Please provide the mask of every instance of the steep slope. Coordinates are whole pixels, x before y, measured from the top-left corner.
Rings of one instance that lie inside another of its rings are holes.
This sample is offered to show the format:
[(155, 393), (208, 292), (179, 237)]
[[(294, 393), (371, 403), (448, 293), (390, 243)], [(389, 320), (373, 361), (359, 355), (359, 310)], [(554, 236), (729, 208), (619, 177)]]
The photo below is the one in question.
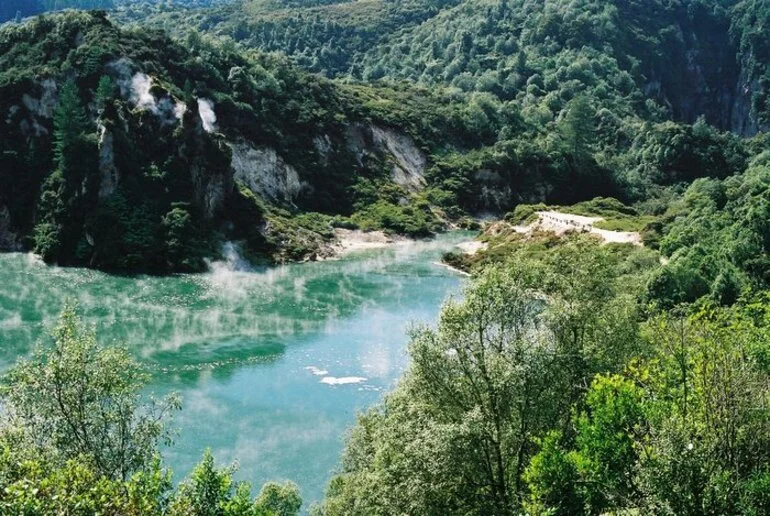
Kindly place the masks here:
[(385, 41), (388, 35), (428, 20), (443, 9), (457, 4), (461, 0), (333, 0), (286, 1), (282, 0), (241, 0), (214, 9), (181, 11), (177, 6), (154, 6), (148, 11), (147, 3), (141, 4), (124, 3), (114, 15), (122, 22), (136, 21), (143, 26), (156, 26), (180, 35), (191, 27), (214, 34), (228, 36), (246, 45), (266, 51), (283, 51), (296, 63), (311, 71), (336, 76), (347, 74), (355, 57)]
[[(0, 151), (0, 247), (35, 249), (49, 261), (123, 270), (198, 270), (224, 239), (244, 240), (249, 251), (280, 260), (316, 257), (337, 226), (380, 229), (417, 236), (428, 235), (470, 215), (503, 214), (521, 203), (569, 204), (608, 195), (629, 203), (659, 197), (658, 205), (698, 177), (722, 178), (742, 172), (755, 148), (736, 134), (715, 129), (737, 123), (736, 132), (761, 130), (762, 88), (741, 93), (734, 84), (762, 73), (761, 63), (748, 75), (741, 71), (725, 23), (728, 10), (705, 2), (667, 4), (648, 14), (639, 3), (591, 0), (546, 2), (482, 0), (458, 4), (416, 0), (393, 3), (374, 1), (325, 5), (249, 3), (230, 6), (234, 15), (250, 8), (264, 13), (342, 10), (363, 15), (345, 22), (352, 27), (372, 29), (379, 44), (346, 56), (355, 61), (353, 73), (374, 83), (307, 74), (279, 55), (244, 49), (229, 38), (191, 31), (176, 39), (136, 25), (120, 29), (103, 12), (50, 15), (0, 29)], [(397, 30), (392, 22), (411, 8), (426, 14), (426, 22)], [(194, 25), (226, 10), (180, 10), (168, 23), (190, 13)], [(746, 46), (762, 48), (758, 28), (746, 33)], [(382, 8), (397, 17), (377, 18)], [(180, 21), (177, 32), (190, 28)]]
[(552, 104), (565, 96), (565, 88), (587, 88), (598, 82), (616, 103), (626, 98), (637, 113), (645, 116), (645, 98), (655, 99), (665, 110), (664, 116), (691, 123), (702, 115), (715, 126), (743, 133), (752, 132), (752, 122), (733, 115), (748, 99), (736, 86), (739, 68), (735, 57), (737, 50), (729, 36), (730, 18), (723, 6), (732, 3), (699, 0), (679, 2), (587, 0), (509, 1), (491, 0), (467, 2), (441, 13), (427, 23), (396, 35), (387, 44), (370, 50), (357, 63), (353, 70), (364, 78), (395, 77), (430, 83), (448, 82), (466, 91), (489, 91), (503, 98), (517, 98), (527, 105), (535, 102)]
[[(700, 115), (717, 127), (748, 136), (766, 128), (765, 66), (768, 41), (766, 22), (770, 10), (762, 0), (684, 0), (675, 2), (630, 0), (422, 0), (343, 2), (282, 2), (250, 0), (213, 9), (181, 13), (173, 8), (152, 16), (134, 9), (118, 15), (121, 20), (132, 19), (173, 30), (188, 26), (228, 36), (258, 49), (285, 52), (293, 61), (312, 71), (367, 80), (409, 80), (431, 85), (451, 85), (466, 91), (489, 92), (503, 99), (517, 99), (526, 105), (536, 102), (551, 107), (565, 97), (565, 88), (578, 89), (600, 82), (606, 96), (644, 117), (658, 116), (692, 124)], [(656, 106), (645, 105), (647, 99), (655, 100)]]
[[(34, 247), (49, 261), (131, 270), (195, 270), (202, 266), (201, 258), (213, 254), (220, 237), (245, 239), (252, 251), (296, 259), (315, 252), (314, 246), (283, 242), (289, 234), (317, 243), (324, 240), (329, 222), (295, 221), (290, 215), (310, 211), (349, 216), (358, 203), (371, 204), (380, 198), (379, 188), (386, 188), (396, 214), (402, 214), (422, 187), (427, 160), (424, 143), (379, 121), (353, 95), (325, 80), (300, 72), (280, 58), (238, 51), (233, 45), (199, 38), (186, 41), (186, 48), (159, 33), (120, 30), (99, 13), (70, 13), (46, 16), (0, 30), (0, 233), (0, 243), (6, 248)], [(426, 205), (416, 211), (427, 213), (426, 224), (435, 224)]]

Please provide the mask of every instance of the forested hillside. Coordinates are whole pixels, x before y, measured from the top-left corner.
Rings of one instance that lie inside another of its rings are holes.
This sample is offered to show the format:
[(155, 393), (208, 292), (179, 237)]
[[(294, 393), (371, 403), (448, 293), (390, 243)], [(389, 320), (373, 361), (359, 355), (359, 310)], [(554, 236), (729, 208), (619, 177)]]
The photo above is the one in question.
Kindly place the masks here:
[(21, 24), (11, 24), (0, 31), (2, 108), (7, 114), (3, 127), (0, 205), (0, 243), (5, 249), (33, 248), (49, 261), (121, 270), (199, 270), (205, 257), (216, 256), (222, 238), (242, 240), (250, 252), (279, 260), (317, 257), (337, 226), (377, 229), (425, 237), (451, 223), (482, 212), (504, 213), (520, 202), (572, 203), (603, 194), (637, 202), (702, 176), (722, 178), (742, 171), (755, 147), (729, 132), (720, 132), (701, 118), (691, 126), (665, 120), (665, 108), (643, 94), (629, 74), (618, 70), (616, 61), (604, 56), (608, 69), (592, 76), (595, 64), (563, 55), (576, 78), (540, 73), (534, 64), (521, 64), (518, 94), (458, 89), (452, 86), (385, 82), (374, 85), (327, 80), (304, 72), (279, 56), (242, 49), (231, 40), (190, 32), (179, 41), (140, 27), (120, 29), (102, 13), (49, 15)]
[[(4, 0), (0, 6), (0, 23), (10, 20), (19, 21), (23, 18), (46, 12), (70, 9), (98, 9), (133, 8), (150, 9), (163, 2), (159, 0), (147, 0), (140, 2), (133, 0)], [(176, 0), (174, 4), (176, 8), (189, 7), (206, 7), (230, 2), (230, 0)]]
[[(6, 248), (34, 247), (47, 261), (128, 270), (199, 270), (204, 256), (215, 256), (222, 236), (244, 240), (251, 251), (280, 259), (300, 259), (314, 253), (330, 237), (332, 216), (342, 216), (340, 223), (384, 228), (413, 235), (428, 235), (442, 224), (425, 199), (425, 169), (429, 150), (446, 142), (459, 141), (479, 145), (455, 101), (440, 105), (437, 100), (383, 90), (382, 94), (342, 87), (299, 70), (277, 56), (241, 51), (228, 41), (219, 41), (193, 34), (183, 42), (173, 42), (159, 32), (118, 29), (99, 12), (47, 16), (0, 30), (0, 85), (3, 110), (0, 205), (2, 217), (0, 240)], [(400, 106), (383, 110), (390, 97), (398, 96)], [(309, 210), (327, 215), (294, 217)]]
[(143, 21), (178, 31), (191, 26), (231, 37), (253, 47), (284, 52), (303, 67), (330, 75), (368, 80), (404, 78), (430, 84), (450, 84), (464, 91), (489, 92), (503, 99), (518, 98), (526, 103), (547, 101), (549, 109), (564, 98), (564, 87), (600, 88), (596, 96), (601, 99), (618, 95), (639, 114), (649, 117), (652, 113), (644, 110), (644, 100), (654, 98), (661, 106), (658, 115), (692, 123), (701, 114), (714, 126), (752, 135), (765, 120), (764, 54), (767, 36), (762, 30), (768, 8), (760, 1), (716, 0), (692, 0), (669, 2), (581, 0), (577, 2), (510, 0), (454, 1), (412, 0), (395, 2), (375, 1), (310, 5), (253, 0), (233, 4), (217, 10), (192, 13), (171, 12)]
[[(250, 0), (232, 2), (40, 2), (0, 5), (0, 66), (0, 250), (33, 250), (47, 262), (131, 273), (201, 271), (233, 240), (253, 262), (324, 259), (341, 229), (379, 230), (420, 239), (451, 228), (482, 228), (478, 243), (444, 256), (446, 263), (470, 275), (464, 295), (446, 302), (436, 326), (411, 329), (408, 371), (391, 393), (359, 417), (317, 515), (422, 514), (672, 514), (770, 514), (770, 138), (770, 6), (766, 0)], [(0, 430), (0, 506), (22, 514), (65, 512), (73, 505), (108, 514), (295, 514), (302, 503), (293, 485), (268, 484), (256, 499), (209, 455), (176, 491), (155, 455), (166, 434), (162, 422), (179, 405), (172, 396), (157, 406), (138, 403), (145, 376), (123, 350), (103, 349), (67, 308), (50, 347), (14, 367), (0, 390), (6, 418)], [(68, 7), (100, 7), (108, 10), (51, 13), (24, 20), (24, 16)], [(557, 230), (543, 222), (547, 216), (570, 220)]]

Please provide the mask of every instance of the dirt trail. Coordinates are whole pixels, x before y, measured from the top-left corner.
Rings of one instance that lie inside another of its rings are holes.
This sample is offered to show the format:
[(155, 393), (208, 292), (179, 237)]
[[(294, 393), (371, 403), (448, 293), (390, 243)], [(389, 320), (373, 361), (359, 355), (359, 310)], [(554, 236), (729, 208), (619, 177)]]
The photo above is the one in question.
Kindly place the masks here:
[(629, 232), (613, 231), (596, 228), (594, 224), (605, 219), (598, 217), (589, 217), (554, 211), (541, 211), (537, 213), (539, 219), (527, 226), (514, 226), (515, 230), (520, 233), (530, 233), (535, 230), (550, 231), (560, 235), (568, 231), (588, 232), (597, 235), (606, 243), (629, 243), (635, 245), (642, 245), (641, 235), (637, 232)]

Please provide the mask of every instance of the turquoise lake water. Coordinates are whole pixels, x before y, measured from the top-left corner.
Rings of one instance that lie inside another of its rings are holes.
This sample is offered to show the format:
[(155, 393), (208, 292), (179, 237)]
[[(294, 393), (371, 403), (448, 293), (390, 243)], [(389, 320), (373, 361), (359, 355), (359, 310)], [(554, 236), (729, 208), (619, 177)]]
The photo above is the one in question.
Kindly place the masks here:
[(252, 482), (255, 493), (264, 481), (290, 479), (300, 485), (306, 509), (322, 497), (325, 486), (338, 463), (346, 431), (355, 421), (356, 413), (376, 403), (394, 385), (406, 366), (406, 331), (412, 323), (434, 323), (443, 300), (460, 289), (463, 277), (435, 263), (444, 252), (470, 237), (467, 233), (449, 233), (431, 241), (417, 242), (352, 254), (341, 260), (253, 269), (229, 252), (229, 261), (212, 263), (210, 273), (164, 277), (121, 277), (83, 269), (47, 267), (30, 254), (0, 254), (0, 368), (5, 368), (42, 338), (67, 300), (76, 301), (85, 320), (95, 326), (102, 344), (123, 343), (154, 373), (148, 392), (160, 395), (173, 391), (181, 393), (184, 407), (171, 425), (179, 430), (174, 446), (163, 450), (164, 461), (173, 469), (177, 481), (186, 475), (208, 447), (221, 465), (237, 460), (240, 466), (237, 478)]

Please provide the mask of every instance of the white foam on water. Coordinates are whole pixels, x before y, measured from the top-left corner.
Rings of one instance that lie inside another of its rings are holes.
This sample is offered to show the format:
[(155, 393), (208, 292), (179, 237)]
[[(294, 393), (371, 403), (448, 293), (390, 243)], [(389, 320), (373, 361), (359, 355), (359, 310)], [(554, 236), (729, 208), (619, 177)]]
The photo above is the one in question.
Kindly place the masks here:
[(329, 371), (321, 369), (314, 366), (308, 366), (304, 368), (312, 374), (318, 376), (323, 376), (328, 375)]
[(362, 383), (368, 379), (364, 377), (358, 377), (354, 376), (348, 377), (335, 377), (327, 376), (321, 379), (321, 383), (332, 385), (340, 385), (353, 384)]

